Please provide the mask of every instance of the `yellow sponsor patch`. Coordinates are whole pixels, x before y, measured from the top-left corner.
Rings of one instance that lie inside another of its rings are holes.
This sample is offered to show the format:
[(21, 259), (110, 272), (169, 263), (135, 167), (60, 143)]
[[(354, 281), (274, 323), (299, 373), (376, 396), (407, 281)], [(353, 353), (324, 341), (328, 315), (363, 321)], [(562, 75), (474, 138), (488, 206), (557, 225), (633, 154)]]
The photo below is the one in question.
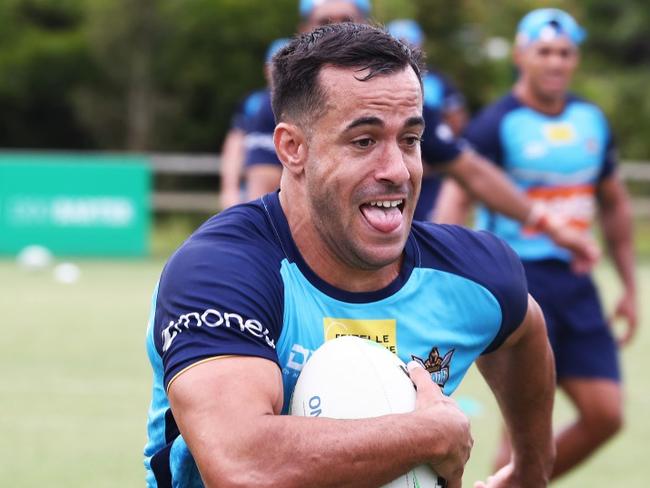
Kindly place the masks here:
[(396, 319), (365, 319), (361, 320), (324, 317), (323, 322), (326, 341), (342, 336), (355, 336), (376, 342), (392, 352), (397, 354)]
[(568, 123), (553, 123), (551, 124), (545, 124), (543, 131), (546, 138), (549, 142), (558, 144), (569, 143), (575, 140), (576, 135), (573, 125)]

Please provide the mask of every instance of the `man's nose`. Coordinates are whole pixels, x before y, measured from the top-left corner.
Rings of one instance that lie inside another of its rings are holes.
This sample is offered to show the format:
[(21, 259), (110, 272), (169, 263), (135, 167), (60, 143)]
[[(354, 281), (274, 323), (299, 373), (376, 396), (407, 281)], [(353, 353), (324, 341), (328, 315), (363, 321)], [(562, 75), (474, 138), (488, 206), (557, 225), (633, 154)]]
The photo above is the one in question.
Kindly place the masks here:
[(386, 181), (395, 184), (402, 184), (410, 179), (410, 172), (403, 152), (397, 142), (393, 143), (388, 143), (380, 155), (381, 160), (377, 166), (376, 179)]

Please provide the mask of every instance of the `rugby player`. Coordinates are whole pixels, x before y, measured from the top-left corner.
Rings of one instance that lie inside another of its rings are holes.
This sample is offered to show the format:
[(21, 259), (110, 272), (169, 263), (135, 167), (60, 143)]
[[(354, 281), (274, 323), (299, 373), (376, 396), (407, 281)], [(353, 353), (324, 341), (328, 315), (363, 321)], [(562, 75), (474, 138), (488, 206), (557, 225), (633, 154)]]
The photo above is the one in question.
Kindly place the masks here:
[[(541, 310), (529, 296), (518, 257), (498, 238), (459, 227), (412, 221), (423, 174), (419, 141), (424, 129), (420, 56), (381, 29), (362, 24), (342, 23), (323, 26), (292, 41), (273, 58), (273, 107), (279, 118), (273, 141), (284, 168), (279, 191), (227, 210), (209, 220), (178, 249), (166, 264), (154, 297), (146, 344), (154, 375), (145, 459), (149, 486), (361, 487), (380, 486), (422, 463), (428, 463), (455, 488), (459, 487), (472, 442), (467, 418), (449, 397), (475, 360), (502, 407), (516, 454), (491, 486), (545, 487), (553, 461), (551, 414), (554, 389), (554, 367)], [(313, 351), (338, 332), (341, 322), (352, 334), (374, 336), (379, 330), (402, 359), (427, 358), (438, 351), (447, 358), (444, 374), (409, 361), (410, 376), (418, 388), (415, 412), (354, 420), (284, 416), (299, 372)]]
[[(220, 203), (222, 210), (242, 202), (242, 193), (241, 182), (243, 171), (243, 164), (246, 152), (245, 146), (246, 142), (246, 135), (250, 130), (252, 121), (263, 106), (270, 105), (270, 91), (268, 87), (254, 92), (247, 95), (234, 114), (231, 122), (231, 126), (224, 140), (221, 153), (221, 163), (220, 174), (221, 180)], [(290, 40), (282, 37), (273, 41), (268, 47), (265, 58), (264, 74), (268, 85), (270, 79), (269, 64), (274, 54)]]
[[(579, 46), (586, 34), (569, 13), (555, 9), (538, 9), (522, 18), (517, 30), (514, 57), (520, 75), (511, 92), (484, 110), (469, 126), (465, 136), (472, 146), (496, 164), (540, 208), (549, 208), (566, 225), (586, 234), (597, 216), (623, 286), (623, 293), (614, 314), (625, 319), (628, 326), (620, 341), (625, 344), (633, 338), (637, 325), (637, 305), (630, 202), (617, 170), (616, 153), (609, 125), (602, 111), (595, 105), (570, 93), (568, 89), (579, 60)], [(560, 476), (587, 458), (620, 429), (623, 417), (623, 404), (616, 344), (591, 277), (572, 271), (567, 252), (533, 229), (483, 208), (478, 219), (478, 226), (502, 237), (517, 251), (524, 264), (530, 290), (543, 309), (555, 355), (558, 384), (576, 408), (578, 418), (556, 434), (557, 460), (552, 476)], [(442, 222), (464, 222), (469, 200), (453, 182), (447, 182), (443, 190), (435, 216)], [(510, 454), (505, 441), (496, 464), (506, 463)]]

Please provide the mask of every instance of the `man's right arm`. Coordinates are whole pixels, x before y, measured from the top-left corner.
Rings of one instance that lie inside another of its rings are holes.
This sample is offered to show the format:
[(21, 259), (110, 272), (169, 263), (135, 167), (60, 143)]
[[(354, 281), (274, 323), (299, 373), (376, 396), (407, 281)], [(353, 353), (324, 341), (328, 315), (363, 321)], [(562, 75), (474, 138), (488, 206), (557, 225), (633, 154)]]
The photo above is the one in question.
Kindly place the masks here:
[(548, 339), (544, 318), (540, 308), (529, 295), (527, 312), (520, 326), (513, 332), (499, 349), (481, 357), (476, 364), (492, 390), (498, 402), (511, 439), (513, 452), (511, 462), (488, 479), (487, 483), (477, 482), (474, 488), (497, 488), (514, 486), (537, 487), (547, 486), (551, 475), (555, 454), (552, 429), (552, 410), (555, 391), (555, 372), (553, 355)]
[(169, 397), (175, 420), (196, 461), (206, 486), (284, 486), (331, 486), (344, 487), (379, 486), (399, 476), (418, 464), (428, 463), (442, 476), (447, 478), (450, 488), (461, 486), (461, 476), (472, 445), (468, 420), (451, 399), (445, 397), (422, 368), (410, 364), (411, 376), (418, 389), (417, 406), (414, 413), (389, 415), (370, 419), (348, 420), (286, 416), (278, 415), (282, 407), (283, 394), (281, 373), (277, 365), (267, 359), (237, 356), (227, 356), (202, 362), (182, 372), (169, 384)]

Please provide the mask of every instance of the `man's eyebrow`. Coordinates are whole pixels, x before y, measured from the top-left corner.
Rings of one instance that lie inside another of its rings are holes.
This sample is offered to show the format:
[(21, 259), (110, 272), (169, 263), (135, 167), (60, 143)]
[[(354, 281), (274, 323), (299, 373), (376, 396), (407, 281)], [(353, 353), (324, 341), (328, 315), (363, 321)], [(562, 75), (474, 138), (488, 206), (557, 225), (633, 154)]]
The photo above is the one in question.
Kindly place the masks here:
[[(365, 117), (361, 117), (351, 122), (344, 130), (347, 131), (359, 126), (368, 125), (382, 127), (384, 126), (384, 122), (380, 118), (373, 116), (369, 116)], [(425, 122), (424, 118), (420, 116), (408, 118), (404, 126), (407, 127), (420, 126), (424, 126)]]
[(383, 127), (384, 123), (380, 118), (373, 116), (368, 116), (364, 117), (361, 117), (351, 122), (345, 129), (347, 131), (359, 126), (365, 125), (369, 125)]
[(417, 117), (412, 117), (407, 120), (405, 124), (405, 127), (421, 126), (425, 127), (425, 121), (423, 117), (421, 116), (415, 116)]

